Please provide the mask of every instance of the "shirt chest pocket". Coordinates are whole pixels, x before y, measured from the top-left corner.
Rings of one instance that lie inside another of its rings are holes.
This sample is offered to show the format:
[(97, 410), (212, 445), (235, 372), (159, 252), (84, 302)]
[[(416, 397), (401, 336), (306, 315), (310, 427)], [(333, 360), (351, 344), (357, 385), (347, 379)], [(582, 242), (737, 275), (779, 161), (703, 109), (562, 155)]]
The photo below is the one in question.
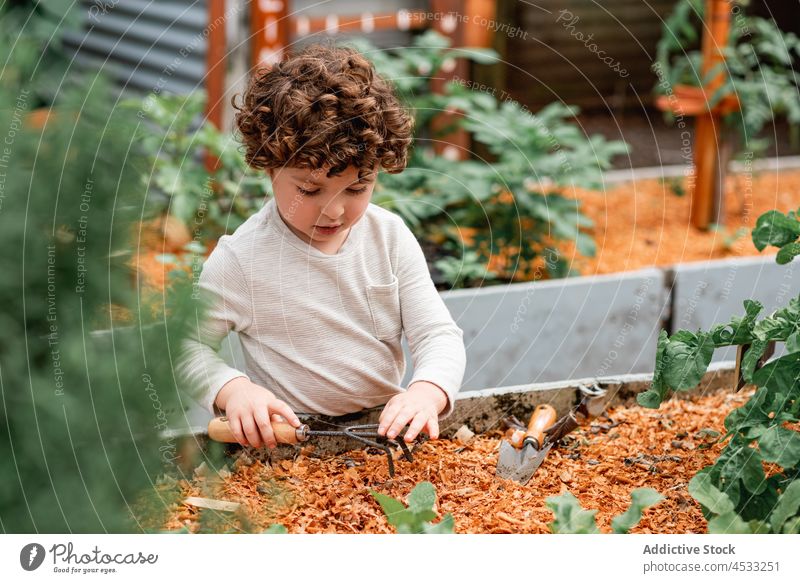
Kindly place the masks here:
[(387, 284), (376, 284), (368, 285), (366, 289), (368, 302), (373, 326), (374, 335), (380, 340), (392, 340), (402, 333), (402, 324), (399, 291), (399, 281), (393, 273), (391, 282)]

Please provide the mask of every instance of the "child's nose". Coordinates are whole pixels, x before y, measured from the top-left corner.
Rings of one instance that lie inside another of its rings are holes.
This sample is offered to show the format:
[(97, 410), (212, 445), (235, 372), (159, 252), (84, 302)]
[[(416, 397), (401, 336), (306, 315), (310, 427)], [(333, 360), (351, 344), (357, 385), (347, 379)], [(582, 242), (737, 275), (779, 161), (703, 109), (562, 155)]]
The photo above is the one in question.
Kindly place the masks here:
[(335, 220), (339, 218), (343, 215), (344, 211), (344, 205), (337, 201), (332, 201), (320, 210), (324, 216), (331, 220)]

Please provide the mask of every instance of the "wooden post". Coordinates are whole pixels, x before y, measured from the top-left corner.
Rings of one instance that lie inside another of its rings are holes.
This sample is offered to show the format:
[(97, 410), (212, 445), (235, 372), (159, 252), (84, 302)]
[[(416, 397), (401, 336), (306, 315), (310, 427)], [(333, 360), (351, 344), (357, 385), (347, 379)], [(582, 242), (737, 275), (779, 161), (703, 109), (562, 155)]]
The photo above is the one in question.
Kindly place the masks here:
[[(724, 180), (725, 170), (722, 166), (719, 147), (721, 115), (718, 108), (712, 112), (708, 106), (708, 101), (720, 87), (724, 80), (724, 71), (720, 71), (705, 87), (706, 105), (708, 110), (697, 117), (695, 129), (694, 159), (695, 165), (694, 189), (692, 196), (692, 222), (695, 227), (706, 230), (712, 222), (719, 223), (723, 221)], [(704, 80), (712, 70), (725, 61), (721, 51), (727, 46), (731, 17), (728, 0), (706, 0), (702, 49), (702, 73)]]
[[(206, 95), (206, 119), (218, 129), (222, 129), (224, 108), (223, 97), (225, 93), (226, 65), (226, 45), (225, 0), (208, 0), (208, 45), (206, 59), (206, 75), (205, 79)], [(209, 173), (216, 171), (219, 166), (219, 160), (206, 151), (205, 158), (205, 166)]]
[(289, 20), (288, 16), (289, 10), (289, 0), (252, 0), (251, 5), (251, 51), (252, 57), (251, 61), (256, 69), (266, 67), (268, 68), (281, 61), (289, 41)]
[[(451, 46), (478, 46), (487, 47), (492, 45), (492, 34), (488, 24), (495, 16), (495, 3), (490, 0), (431, 0), (431, 9), (437, 17), (434, 21), (434, 29), (451, 39)], [(465, 130), (458, 130), (435, 138), (434, 151), (450, 159), (461, 160), (468, 158), (470, 147), (470, 136)], [(431, 82), (432, 90), (437, 93), (442, 93), (446, 85), (454, 79), (470, 80), (470, 63), (467, 59), (459, 58), (452, 62), (446, 62), (435, 78)], [(431, 123), (431, 128), (435, 133), (453, 124), (459, 114), (443, 113), (436, 116)]]

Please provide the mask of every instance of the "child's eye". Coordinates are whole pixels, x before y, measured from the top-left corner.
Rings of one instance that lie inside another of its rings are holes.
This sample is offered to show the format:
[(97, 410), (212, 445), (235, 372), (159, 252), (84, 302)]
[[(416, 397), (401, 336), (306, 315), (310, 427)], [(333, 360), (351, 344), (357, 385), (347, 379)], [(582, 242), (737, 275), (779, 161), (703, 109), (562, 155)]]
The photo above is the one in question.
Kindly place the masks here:
[(311, 196), (319, 192), (319, 190), (310, 191), (310, 190), (303, 189), (302, 187), (298, 186), (297, 188), (300, 193), (307, 196)]
[(353, 195), (358, 195), (366, 191), (368, 189), (365, 187), (358, 189), (347, 189), (348, 193), (352, 194)]

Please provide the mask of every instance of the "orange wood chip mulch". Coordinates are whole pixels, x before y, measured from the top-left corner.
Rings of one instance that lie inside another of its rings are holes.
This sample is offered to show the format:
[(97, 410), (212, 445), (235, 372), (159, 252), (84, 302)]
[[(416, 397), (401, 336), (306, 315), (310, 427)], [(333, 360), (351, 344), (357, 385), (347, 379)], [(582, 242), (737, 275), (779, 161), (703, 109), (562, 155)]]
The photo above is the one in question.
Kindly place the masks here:
[[(723, 421), (728, 412), (745, 403), (753, 391), (735, 394), (721, 390), (711, 395), (669, 400), (657, 411), (634, 406), (609, 409), (606, 415), (571, 433), (565, 445), (553, 450), (527, 486), (494, 476), (501, 435), (499, 431), (475, 437), (465, 445), (453, 440), (427, 441), (416, 451), (413, 464), (398, 458), (396, 476), (390, 481), (384, 454), (355, 451), (333, 457), (316, 458), (308, 447), (296, 459), (262, 463), (241, 452), (230, 472), (211, 480), (206, 476), (176, 482), (179, 491), (161, 528), (172, 530), (185, 528), (192, 532), (259, 532), (275, 522), (284, 525), (290, 533), (393, 533), (370, 489), (404, 500), (416, 484), (427, 479), (436, 486), (438, 515), (453, 514), (457, 533), (546, 533), (553, 516), (544, 499), (570, 490), (586, 509), (597, 509), (597, 522), (602, 532), (610, 532), (611, 519), (628, 508), (631, 490), (641, 487), (655, 488), (666, 499), (646, 511), (633, 533), (704, 533), (707, 527), (699, 506), (687, 492), (687, 482), (702, 468), (714, 462), (723, 447), (720, 443), (710, 445), (712, 431), (724, 432)], [(179, 502), (192, 495), (242, 503), (238, 513), (202, 510)]]
[[(563, 245), (562, 251), (581, 275), (604, 274), (689, 262), (724, 258), (774, 254), (778, 250), (769, 248), (760, 253), (753, 244), (749, 233), (759, 216), (767, 211), (776, 209), (782, 212), (797, 209), (800, 205), (800, 170), (772, 171), (765, 170), (760, 172), (729, 174), (726, 179), (725, 196), (726, 221), (723, 228), (704, 232), (693, 227), (690, 222), (691, 211), (690, 178), (659, 180), (644, 180), (612, 187), (606, 191), (577, 191), (576, 197), (580, 199), (582, 211), (595, 223), (592, 233), (597, 246), (597, 255), (591, 259), (574, 255), (574, 245)], [(674, 185), (687, 193), (680, 196), (673, 192)]]

